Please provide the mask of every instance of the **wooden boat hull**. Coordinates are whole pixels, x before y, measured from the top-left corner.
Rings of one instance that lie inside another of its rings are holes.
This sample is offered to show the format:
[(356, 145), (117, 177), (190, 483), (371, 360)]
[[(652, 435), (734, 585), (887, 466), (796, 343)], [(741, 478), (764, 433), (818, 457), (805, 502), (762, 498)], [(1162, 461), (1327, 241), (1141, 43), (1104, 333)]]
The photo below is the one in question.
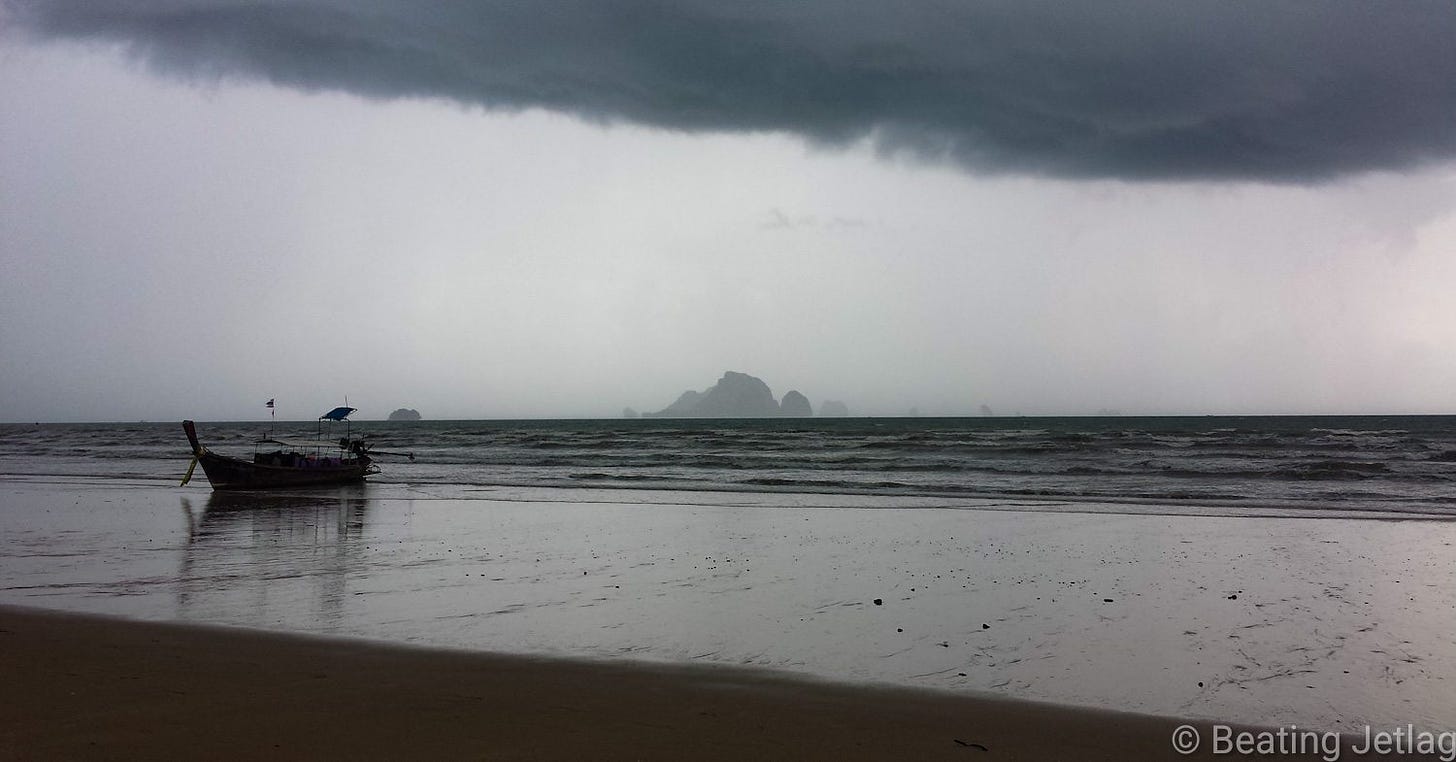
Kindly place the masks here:
[(199, 463), (214, 489), (263, 489), (268, 488), (352, 483), (362, 481), (369, 472), (367, 464), (346, 464), (335, 467), (298, 468), (257, 464), (238, 459), (206, 452), (199, 457)]
[(288, 466), (259, 463), (213, 453), (198, 442), (193, 421), (184, 421), (183, 425), (193, 449), (194, 456), (215, 490), (242, 490), (344, 484), (362, 481), (368, 474), (376, 472), (368, 455), (331, 462), (319, 461), (307, 466)]

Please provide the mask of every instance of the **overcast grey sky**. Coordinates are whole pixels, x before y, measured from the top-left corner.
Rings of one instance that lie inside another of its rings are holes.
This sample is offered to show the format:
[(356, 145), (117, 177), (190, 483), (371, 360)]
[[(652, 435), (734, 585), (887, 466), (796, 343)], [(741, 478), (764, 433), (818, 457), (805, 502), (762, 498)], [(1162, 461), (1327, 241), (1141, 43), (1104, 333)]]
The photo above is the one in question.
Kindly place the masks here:
[(1456, 12), (1449, 3), (1095, 3), (625, 2), (458, 3), (430, 11), (399, 1), (230, 3), (178, 0), (108, 3), (11, 0), (0, 11), (0, 421), (257, 418), (275, 396), (281, 417), (312, 418), (347, 396), (366, 418), (413, 406), (429, 418), (616, 416), (623, 406), (654, 410), (732, 368), (866, 414), (976, 414), (983, 403), (1003, 414), (1153, 413), (1456, 412)]

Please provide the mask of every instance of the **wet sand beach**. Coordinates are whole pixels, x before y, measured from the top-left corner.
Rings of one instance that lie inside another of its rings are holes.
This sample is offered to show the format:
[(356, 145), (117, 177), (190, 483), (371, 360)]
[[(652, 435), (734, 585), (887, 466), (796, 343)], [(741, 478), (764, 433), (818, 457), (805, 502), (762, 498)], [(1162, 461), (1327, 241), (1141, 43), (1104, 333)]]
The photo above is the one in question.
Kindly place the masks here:
[[(314, 758), (356, 759), (459, 758), (516, 759), (896, 759), (1105, 760), (1174, 758), (1169, 739), (1180, 720), (888, 687), (850, 686), (721, 667), (584, 662), (394, 647), (381, 644), (214, 627), (135, 622), (0, 606), (0, 754), (12, 759), (182, 757), (209, 759)], [(1206, 749), (1193, 759), (1218, 759)], [(1317, 753), (1284, 757), (1316, 760)]]
[[(1015, 505), (821, 495), (747, 495), (552, 489), (428, 490), (393, 485), (273, 495), (229, 495), (139, 481), (46, 478), (0, 479), (0, 603), (169, 623), (246, 626), (247, 634), (40, 618), (8, 612), (7, 638), (31, 631), (30, 650), (6, 648), (6, 679), (56, 679), (56, 702), (94, 681), (151, 686), (139, 694), (112, 694), (94, 711), (116, 713), (134, 704), (150, 728), (175, 710), (167, 697), (221, 651), (252, 656), (213, 678), (226, 704), (196, 711), (256, 717), (247, 727), (286, 724), (292, 694), (346, 708), (304, 712), (309, 725), (371, 725), (405, 695), (428, 728), (489, 698), (460, 699), (496, 677), (437, 691), (426, 678), (365, 701), (373, 687), (424, 669), (410, 661), (474, 660), (553, 677), (525, 702), (536, 728), (598, 711), (562, 698), (568, 678), (596, 684), (615, 672), (667, 682), (639, 692), (675, 712), (708, 699), (672, 691), (703, 691), (719, 703), (704, 711), (740, 717), (744, 725), (672, 725), (726, 736), (722, 757), (751, 754), (757, 718), (793, 717), (787, 705), (823, 706), (798, 691), (824, 691), (859, 707), (782, 748), (832, 756), (862, 732), (878, 723), (914, 728), (866, 744), (880, 756), (912, 754), (906, 734), (935, 745), (957, 740), (1008, 749), (1030, 726), (986, 708), (1035, 701), (1060, 722), (1106, 724), (1105, 710), (1151, 737), (1148, 753), (1165, 751), (1173, 724), (1147, 716), (1359, 733), (1364, 724), (1446, 731), (1456, 726), (1456, 595), (1441, 576), (1456, 533), (1447, 522), (1051, 512)], [(310, 672), (309, 659), (366, 659), (390, 650), (379, 644), (454, 649), (446, 655), (401, 651), (403, 661), (333, 695), (315, 674), (368, 673), (355, 663)], [(178, 648), (137, 650), (110, 673), (66, 668), (104, 649), (104, 636), (137, 640), (166, 634)], [(652, 757), (653, 705), (630, 711), (635, 724), (595, 748), (598, 756), (628, 755), (621, 743)], [(68, 721), (65, 703), (50, 703), (51, 719), (34, 715), (6, 722), (14, 730)], [(516, 739), (459, 735), (454, 743), (490, 742), (528, 756), (530, 732)], [(349, 645), (272, 638), (257, 631), (349, 638)], [(969, 713), (1000, 718), (965, 730), (950, 721)], [(735, 716), (733, 698), (750, 694), (767, 703)], [(184, 666), (148, 679), (166, 658)], [(936, 706), (896, 719), (897, 706)], [(763, 686), (794, 685), (792, 700)], [(167, 725), (186, 739), (191, 720)]]

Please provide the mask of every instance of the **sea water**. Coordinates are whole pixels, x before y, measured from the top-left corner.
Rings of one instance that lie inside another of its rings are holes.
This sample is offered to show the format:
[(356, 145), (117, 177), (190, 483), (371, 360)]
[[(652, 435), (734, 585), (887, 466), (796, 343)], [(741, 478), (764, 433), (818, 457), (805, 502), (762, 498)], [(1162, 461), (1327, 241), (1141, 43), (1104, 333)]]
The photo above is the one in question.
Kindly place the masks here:
[[(377, 450), (414, 453), (415, 460), (381, 455), (376, 484), (451, 488), (494, 487), (558, 487), (668, 491), (858, 495), (886, 498), (961, 498), (1017, 501), (1018, 508), (1054, 510), (1070, 501), (1081, 509), (1255, 515), (1325, 515), (1456, 516), (1456, 416), (1189, 417), (686, 419), (357, 422), (350, 431), (370, 438)], [(173, 481), (184, 473), (190, 454), (178, 423), (0, 425), (0, 476), (78, 476)], [(199, 423), (202, 442), (219, 453), (250, 457), (255, 439), (268, 435), (312, 437), (316, 423)]]
[[(1456, 420), (1436, 417), (1328, 418), (1074, 418), (359, 422), (350, 427), (382, 451), (415, 453), (415, 459), (381, 455), (381, 472), (367, 484), (248, 493), (211, 491), (202, 475), (179, 488), (191, 453), (178, 423), (6, 425), (0, 428), (0, 603), (366, 638), (425, 645), (572, 657), (707, 662), (801, 672), (833, 679), (977, 692), (1173, 715), (1360, 732), (1363, 723), (1456, 729), (1456, 589), (1448, 583), (1455, 559)], [(209, 449), (247, 457), (268, 423), (199, 423), (199, 434)], [(279, 424), (278, 436), (312, 436), (317, 423)]]

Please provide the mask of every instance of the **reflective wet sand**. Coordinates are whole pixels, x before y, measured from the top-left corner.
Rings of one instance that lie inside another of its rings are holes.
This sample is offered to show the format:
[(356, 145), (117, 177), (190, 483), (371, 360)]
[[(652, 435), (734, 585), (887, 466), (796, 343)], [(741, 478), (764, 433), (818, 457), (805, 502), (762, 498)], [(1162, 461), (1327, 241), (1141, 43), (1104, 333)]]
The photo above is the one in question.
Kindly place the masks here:
[(282, 495), (231, 495), (141, 483), (11, 480), (0, 483), (0, 602), (144, 618), (216, 623), (499, 652), (765, 667), (854, 682), (875, 682), (1220, 720), (1356, 730), (1366, 723), (1451, 729), (1456, 714), (1456, 591), (1445, 584), (1456, 526), (1443, 522), (1164, 516), (874, 507), (824, 497), (816, 508), (758, 496), (744, 505), (725, 495), (685, 495), (680, 503), (633, 502), (630, 495), (553, 490), (484, 492), (441, 498), (373, 487)]

